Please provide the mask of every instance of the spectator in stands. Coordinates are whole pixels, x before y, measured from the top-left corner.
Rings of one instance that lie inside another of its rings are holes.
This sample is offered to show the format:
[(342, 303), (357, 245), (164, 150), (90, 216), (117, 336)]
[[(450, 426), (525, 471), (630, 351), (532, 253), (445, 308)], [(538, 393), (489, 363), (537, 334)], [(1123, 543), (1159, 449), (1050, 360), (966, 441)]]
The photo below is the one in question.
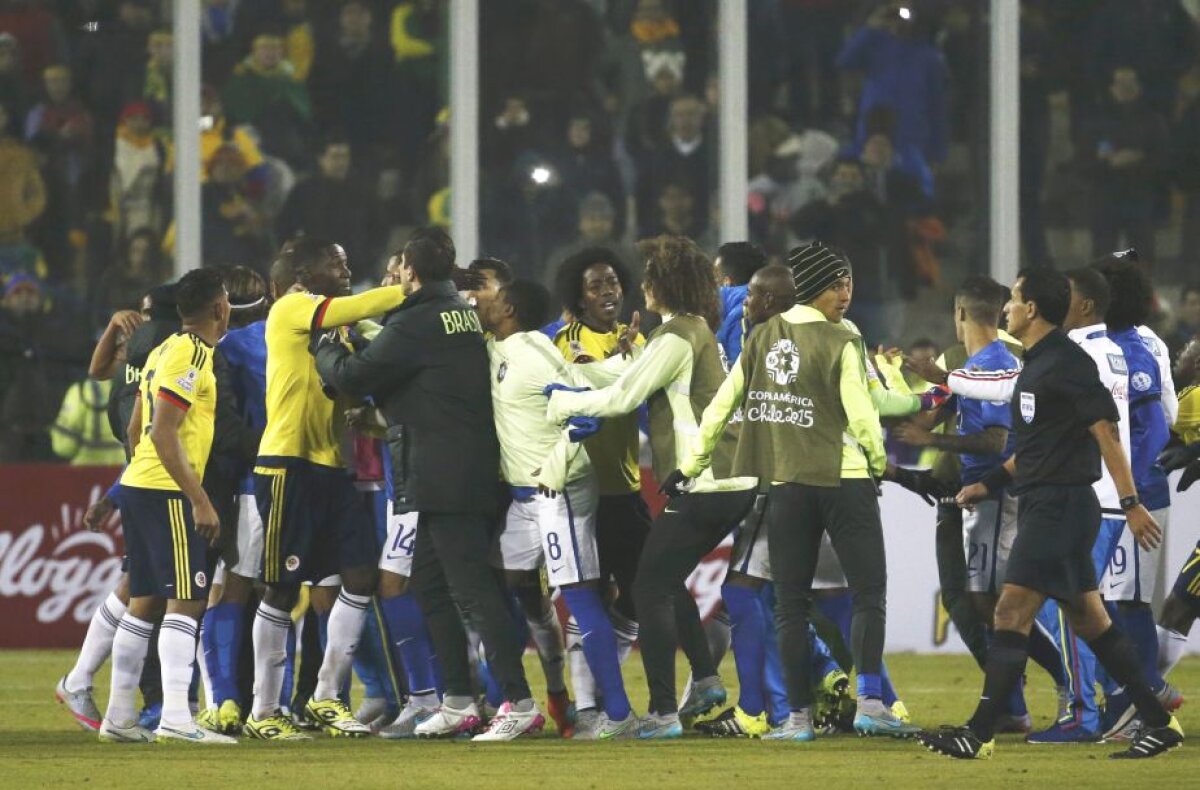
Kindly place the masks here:
[(43, 344), (48, 341), (52, 342), (56, 327), (50, 322), (41, 284), (34, 276), (26, 274), (15, 274), (7, 280), (0, 303), (0, 462), (52, 460), (48, 429), (55, 417), (53, 403), (57, 402), (48, 374)]
[(336, 38), (318, 43), (312, 74), (308, 81), (315, 114), (323, 130), (341, 129), (368, 172), (373, 172), (378, 159), (393, 142), (394, 133), (389, 120), (394, 115), (390, 92), (392, 66), (390, 54), (381, 42), (373, 36), (371, 7), (363, 0), (351, 0), (341, 6)]
[(863, 146), (868, 136), (867, 115), (877, 107), (887, 108), (895, 114), (894, 145), (904, 157), (918, 157), (924, 165), (932, 165), (943, 162), (947, 152), (946, 110), (944, 97), (947, 75), (943, 56), (923, 29), (925, 25), (911, 5), (907, 6), (889, 0), (877, 7), (869, 16), (865, 25), (846, 40), (837, 59), (837, 66), (845, 71), (861, 72), (863, 76), (856, 135), (856, 143)]
[(208, 179), (202, 189), (202, 259), (206, 265), (239, 264), (261, 269), (269, 257), (272, 245), (268, 232), (268, 220), (254, 201), (247, 194), (244, 180), (247, 169), (245, 160), (238, 148), (230, 144), (218, 149), (210, 161), (208, 168)]
[(239, 151), (246, 166), (245, 187), (247, 193), (257, 199), (263, 194), (267, 177), (266, 166), (253, 129), (245, 125), (236, 125), (226, 117), (219, 92), (206, 84), (201, 90), (202, 131), (200, 135), (201, 181), (207, 180), (209, 168), (213, 157), (222, 146), (231, 145)]
[(647, 82), (651, 90), (631, 108), (625, 128), (625, 144), (630, 155), (636, 159), (644, 157), (668, 144), (666, 132), (671, 105), (682, 89), (686, 57), (681, 53), (655, 52), (647, 54), (645, 65)]
[(347, 139), (331, 136), (317, 159), (317, 173), (294, 186), (275, 222), (276, 237), (283, 239), (292, 238), (299, 234), (335, 240), (346, 252), (351, 268), (374, 272), (380, 241), (377, 202), (368, 185), (353, 169), (352, 146)]
[(687, 182), (671, 181), (664, 184), (656, 199), (657, 219), (646, 235), (656, 236), (662, 234), (677, 235), (695, 238), (703, 234), (706, 228), (707, 215), (700, 213), (697, 207), (697, 198)]
[(23, 117), (28, 104), (27, 94), (20, 69), (19, 44), (16, 38), (9, 33), (0, 33), (0, 104)]
[(64, 218), (72, 229), (82, 229), (85, 206), (83, 188), (93, 168), (93, 123), (91, 115), (81, 101), (72, 95), (71, 71), (66, 66), (50, 66), (44, 72), (44, 100), (31, 109), (25, 120), (25, 136), (27, 140), (44, 139), (50, 162), (45, 170), (51, 177), (48, 186), (63, 206)]
[(615, 37), (609, 46), (604, 68), (607, 72), (606, 87), (611, 92), (605, 103), (607, 108), (622, 120), (627, 118), (632, 108), (653, 90), (652, 84), (664, 70), (682, 79), (687, 61), (679, 23), (664, 0), (637, 0), (632, 15), (621, 33)]
[(667, 145), (648, 153), (639, 164), (638, 187), (639, 230), (643, 236), (663, 231), (648, 230), (661, 225), (661, 216), (656, 221), (656, 212), (660, 211), (659, 200), (669, 183), (683, 185), (692, 196), (694, 212), (702, 228), (708, 213), (708, 201), (712, 180), (710, 173), (715, 166), (714, 144), (704, 137), (705, 105), (693, 95), (682, 95), (672, 100), (667, 125)]
[(1169, 349), (1173, 358), (1194, 338), (1200, 334), (1200, 283), (1191, 283), (1184, 287), (1181, 294), (1179, 311), (1174, 329), (1167, 339)]
[(766, 254), (759, 245), (743, 242), (727, 242), (720, 246), (714, 259), (714, 266), (720, 289), (720, 325), (716, 333), (717, 339), (729, 362), (735, 360), (740, 354), (744, 337), (743, 306), (748, 290), (750, 280), (756, 272), (767, 264)]
[(122, 111), (117, 131), (110, 187), (114, 237), (123, 238), (140, 229), (150, 229), (155, 235), (165, 228), (166, 208), (169, 203), (170, 185), (165, 175), (170, 152), (162, 138), (153, 134), (150, 107), (141, 101), (126, 105)]
[(173, 59), (174, 53), (173, 34), (165, 29), (150, 33), (146, 40), (146, 52), (147, 56), (141, 71), (132, 77), (132, 83), (125, 93), (131, 97), (139, 97), (150, 105), (153, 111), (156, 125), (164, 130), (169, 130), (172, 124), (173, 104)]
[(801, 208), (824, 195), (826, 188), (817, 173), (836, 155), (837, 143), (831, 136), (815, 130), (810, 130), (801, 135), (791, 135), (778, 144), (766, 162), (764, 171), (755, 175), (748, 184), (751, 237), (779, 255), (795, 246), (798, 242), (791, 233), (790, 220)]
[(141, 228), (130, 234), (124, 245), (121, 256), (104, 269), (96, 289), (94, 314), (102, 319), (119, 310), (135, 309), (140, 305), (143, 295), (156, 285), (162, 282), (165, 276), (159, 253), (159, 235), (147, 228)]
[(1123, 232), (1128, 245), (1137, 248), (1143, 260), (1153, 262), (1155, 257), (1154, 227), (1157, 202), (1165, 183), (1164, 174), (1168, 136), (1165, 122), (1142, 98), (1141, 82), (1137, 71), (1127, 66), (1112, 70), (1109, 88), (1110, 101), (1105, 104), (1094, 126), (1092, 156), (1092, 239), (1094, 255), (1104, 254), (1117, 248)]
[(23, 252), (27, 229), (44, 211), (46, 204), (46, 189), (34, 153), (13, 134), (12, 120), (6, 107), (0, 105), (0, 275), (22, 268), (16, 263), (25, 257)]
[(309, 18), (308, 0), (282, 0), (281, 9), (283, 19), (285, 56), (287, 61), (292, 64), (294, 77), (302, 83), (308, 80), (315, 56), (315, 38), (312, 23)]
[(20, 54), (23, 73), (26, 87), (32, 91), (40, 82), (43, 72), (48, 66), (67, 61), (66, 42), (61, 26), (55, 14), (47, 8), (48, 4), (34, 0), (9, 0), (0, 7), (0, 32), (10, 33), (21, 43)]
[(52, 450), (56, 456), (73, 465), (121, 466), (126, 462), (124, 445), (115, 439), (108, 425), (107, 408), (112, 386), (111, 380), (98, 381), (88, 377), (72, 384), (67, 391), (50, 432)]
[(231, 121), (236, 124), (245, 123), (253, 125), (260, 132), (263, 149), (295, 166), (302, 166), (307, 159), (306, 150), (312, 118), (312, 109), (307, 87), (295, 78), (291, 65), (284, 58), (284, 42), (279, 35), (261, 34), (254, 39), (249, 56), (235, 68), (222, 93), (222, 104)]
[[(550, 158), (561, 179), (565, 197), (573, 205), (578, 205), (589, 193), (598, 192), (607, 197), (614, 209), (625, 205), (624, 189), (610, 147), (592, 115), (585, 111), (575, 111), (567, 122), (565, 140)], [(624, 225), (623, 216), (615, 215), (617, 236), (622, 233)]]
[(497, 257), (510, 263), (520, 279), (538, 279), (549, 255), (573, 235), (575, 210), (562, 186), (560, 175), (536, 152), (528, 151), (518, 157), (496, 189), (489, 191), (489, 198), (485, 206), (482, 229), (486, 249)]
[[(587, 248), (602, 247), (610, 249), (632, 271), (638, 268), (630, 265), (635, 259), (635, 252), (632, 247), (623, 243), (617, 229), (617, 212), (611, 200), (603, 192), (593, 191), (585, 196), (579, 204), (577, 234), (575, 238), (552, 252), (540, 279), (547, 288), (554, 289), (556, 272), (566, 259)], [(627, 301), (641, 293), (636, 290), (627, 296)]]
[(481, 130), (481, 163), (486, 181), (498, 181), (506, 176), (519, 156), (535, 150), (538, 138), (532, 111), (525, 96), (516, 92), (503, 96), (490, 123)]

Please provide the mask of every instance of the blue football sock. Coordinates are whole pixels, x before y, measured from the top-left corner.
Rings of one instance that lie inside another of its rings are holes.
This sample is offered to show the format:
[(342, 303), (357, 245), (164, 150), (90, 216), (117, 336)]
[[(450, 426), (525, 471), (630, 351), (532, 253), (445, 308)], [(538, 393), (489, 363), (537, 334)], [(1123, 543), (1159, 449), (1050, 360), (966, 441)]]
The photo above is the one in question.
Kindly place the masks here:
[(898, 699), (898, 696), (892, 683), (886, 662), (881, 662), (881, 699), (884, 704), (890, 708)]
[(436, 660), (423, 615), (413, 595), (407, 594), (379, 600), (379, 604), (394, 649), (398, 651), (404, 668), (410, 694), (418, 695), (440, 690), (436, 674)]
[(853, 595), (849, 591), (835, 596), (816, 598), (817, 609), (837, 627), (847, 647), (852, 644), (850, 635), (853, 612)]
[(392, 681), (388, 657), (384, 651), (388, 644), (385, 636), (382, 632), (372, 603), (368, 608), (358, 646), (353, 661), (354, 671), (364, 686), (364, 693), (366, 697), (386, 699), (390, 706), (398, 706), (398, 697)]
[(561, 593), (582, 634), (581, 642), (585, 658), (602, 696), (605, 712), (609, 719), (615, 722), (624, 720), (629, 716), (631, 708), (623, 683), (618, 655), (617, 638), (610, 619), (598, 592), (592, 589), (578, 587), (562, 589)]
[(1050, 600), (1045, 603), (1036, 618), (1058, 646), (1064, 667), (1064, 673), (1072, 700), (1069, 720), (1064, 723), (1089, 731), (1097, 731), (1100, 727), (1100, 718), (1095, 696), (1095, 660), (1090, 649), (1083, 640), (1077, 639), (1056, 602)]
[(1152, 609), (1148, 606), (1138, 605), (1121, 608), (1121, 626), (1135, 645), (1141, 663), (1143, 679), (1149, 684), (1152, 690), (1158, 691), (1166, 684), (1158, 670), (1158, 650), (1157, 629)]
[(738, 705), (749, 716), (758, 716), (765, 708), (765, 649), (767, 638), (767, 627), (757, 591), (748, 587), (726, 584), (721, 587), (722, 597), (731, 622), (731, 644), (737, 670), (740, 691)]
[(218, 706), (228, 699), (238, 700), (238, 680), (237, 671), (243, 632), (245, 604), (237, 603), (219, 603), (206, 611), (203, 617), (203, 627), (201, 631), (204, 658), (209, 675), (215, 701)]
[(484, 692), (485, 698), (488, 704), (495, 708), (499, 708), (505, 700), (502, 689), (491, 672), (485, 659), (481, 658), (478, 663), (478, 671), (480, 679), (484, 686)]
[(882, 699), (882, 692), (881, 687), (882, 683), (880, 674), (864, 673), (857, 674), (857, 696), (864, 697)]
[(281, 687), (279, 704), (283, 708), (290, 710), (292, 705), (292, 697), (294, 690), (297, 631), (294, 623), (288, 630), (286, 645), (286, 655), (283, 680)]
[(833, 671), (841, 671), (841, 667), (834, 658), (827, 645), (817, 632), (814, 626), (810, 622), (809, 627), (809, 636), (811, 663), (811, 678), (814, 685), (818, 684)]
[(767, 583), (759, 593), (759, 604), (762, 609), (766, 630), (764, 680), (768, 709), (768, 719), (772, 726), (779, 726), (790, 717), (791, 709), (788, 700), (783, 665), (775, 625), (775, 598), (773, 584)]

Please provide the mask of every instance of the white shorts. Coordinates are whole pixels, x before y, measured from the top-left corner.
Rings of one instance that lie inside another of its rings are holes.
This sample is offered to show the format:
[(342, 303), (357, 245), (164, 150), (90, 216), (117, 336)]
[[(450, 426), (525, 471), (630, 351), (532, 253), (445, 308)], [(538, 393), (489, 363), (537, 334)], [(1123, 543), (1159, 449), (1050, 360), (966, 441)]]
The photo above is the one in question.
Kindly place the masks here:
[(234, 574), (250, 579), (258, 578), (263, 557), (263, 542), (264, 532), (262, 519), (256, 503), (255, 494), (239, 494), (238, 499), (237, 551), (238, 555), (237, 563), (229, 570)]
[[(1101, 582), (1100, 589), (1105, 600), (1145, 603), (1151, 603), (1158, 578), (1161, 549), (1147, 551), (1138, 546), (1131, 530), (1127, 527), (1121, 531), (1120, 539)], [(1163, 531), (1167, 529), (1169, 517), (1169, 507), (1150, 512)]]
[[(731, 555), (730, 568), (752, 578), (772, 581), (766, 520), (760, 503), (756, 500), (755, 506), (739, 526)], [(826, 532), (822, 537), (812, 589), (840, 589), (849, 587), (834, 549)]]
[(1006, 493), (999, 499), (989, 499), (978, 503), (973, 511), (964, 511), (963, 518), (964, 545), (967, 562), (967, 590), (971, 592), (998, 593), (1003, 585), (1008, 561), (1018, 529), (1018, 499)]
[(594, 475), (566, 484), (566, 490), (554, 498), (538, 494), (528, 501), (513, 501), (508, 509), (503, 530), (496, 538), (491, 559), (493, 566), (506, 570), (534, 570), (546, 565), (548, 585), (555, 587), (598, 579), (601, 575), (596, 539), (596, 510), (598, 502), (598, 491)]
[(387, 516), (387, 535), (380, 557), (378, 568), (407, 578), (411, 577), (413, 555), (419, 518), (419, 513), (413, 512), (402, 514), (394, 514), (392, 501), (388, 499), (386, 512)]
[(767, 525), (765, 517), (765, 495), (758, 494), (752, 507), (739, 525), (735, 533), (729, 568), (752, 578), (771, 581), (770, 561), (767, 537)]

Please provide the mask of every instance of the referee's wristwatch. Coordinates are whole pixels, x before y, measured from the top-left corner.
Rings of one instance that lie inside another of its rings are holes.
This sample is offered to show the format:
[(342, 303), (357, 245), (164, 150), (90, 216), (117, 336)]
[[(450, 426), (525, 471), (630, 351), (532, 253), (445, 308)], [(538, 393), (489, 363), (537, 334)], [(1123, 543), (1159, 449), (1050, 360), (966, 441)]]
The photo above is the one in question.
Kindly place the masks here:
[(1124, 497), (1119, 500), (1119, 505), (1122, 511), (1126, 512), (1136, 507), (1141, 504), (1140, 498), (1135, 494), (1130, 496)]

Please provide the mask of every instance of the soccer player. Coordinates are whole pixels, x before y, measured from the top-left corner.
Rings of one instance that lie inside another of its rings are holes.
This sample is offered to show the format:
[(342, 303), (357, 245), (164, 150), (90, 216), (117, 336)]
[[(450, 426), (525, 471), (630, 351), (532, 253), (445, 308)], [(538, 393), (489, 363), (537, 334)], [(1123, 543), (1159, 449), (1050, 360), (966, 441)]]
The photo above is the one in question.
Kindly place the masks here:
[(290, 720), (280, 715), (280, 698), (291, 612), (303, 581), (319, 582), (337, 573), (343, 586), (330, 612), (327, 643), (316, 688), (304, 711), (334, 736), (364, 737), (370, 730), (355, 719), (338, 695), (348, 676), (369, 600), (375, 588), (378, 550), (370, 517), (345, 470), (334, 420), (335, 402), (325, 390), (308, 350), (311, 331), (348, 326), (362, 319), (383, 314), (399, 305), (404, 297), (400, 287), (380, 288), (350, 297), (350, 271), (342, 247), (327, 241), (303, 236), (281, 252), (280, 265), (303, 290), (281, 296), (272, 307), (266, 322), (266, 423), (254, 472), (256, 500), (264, 525), (264, 551), (260, 575), (267, 588), (254, 621), (255, 698), (243, 731), (253, 737), (271, 740), (303, 739)]
[(966, 759), (988, 758), (994, 752), (994, 726), (1005, 700), (1025, 670), (1029, 630), (1047, 598), (1055, 597), (1075, 630), (1089, 645), (1103, 667), (1126, 688), (1148, 728), (1125, 751), (1113, 756), (1128, 758), (1152, 757), (1183, 743), (1183, 731), (1141, 678), (1137, 656), (1129, 639), (1110, 621), (1097, 590), (1097, 569), (1092, 557), (1102, 510), (1092, 483), (1100, 477), (1101, 458), (1111, 473), (1128, 525), (1146, 549), (1157, 545), (1162, 532), (1138, 499), (1117, 428), (1118, 411), (1111, 391), (1102, 384), (1095, 361), (1060, 328), (1072, 306), (1072, 287), (1066, 276), (1048, 269), (1026, 269), (1018, 277), (1006, 310), (1009, 331), (1026, 346), (1026, 365), (1017, 379), (1011, 404), (1016, 440), (1013, 456), (978, 483), (964, 488), (957, 497), (961, 505), (972, 505), (1015, 481), (1020, 502), (1018, 534), (1011, 550), (1003, 589), (994, 615), (995, 631), (989, 651), (983, 693), (968, 725), (921, 733), (918, 740), (933, 752)]
[(505, 700), (486, 732), (475, 737), (482, 741), (506, 741), (540, 729), (545, 721), (531, 697), (521, 661), (523, 646), (515, 636), (502, 582), (487, 563), (492, 517), (495, 512), (499, 454), (490, 395), (486, 346), (476, 312), (457, 294), (453, 278), (455, 249), (450, 237), (439, 229), (423, 228), (414, 233), (400, 255), (401, 290), (407, 295), (403, 306), (390, 314), (378, 336), (363, 350), (354, 354), (326, 332), (315, 335), (312, 348), (321, 375), (332, 387), (356, 397), (372, 396), (387, 419), (396, 512), (419, 512), (413, 557), (412, 585), (424, 613), (445, 677), (445, 694), (438, 712), (415, 727), (416, 736), (453, 736), (473, 730), (481, 721), (473, 698), (465, 630), (455, 602), (459, 602), (488, 649), (489, 666), (503, 688)]
[(720, 246), (713, 262), (719, 284), (720, 306), (720, 325), (716, 332), (717, 339), (728, 361), (733, 362), (740, 354), (745, 334), (752, 323), (744, 308), (744, 303), (749, 297), (752, 277), (767, 264), (766, 253), (756, 244), (746, 241), (725, 243)]
[(582, 633), (582, 650), (603, 699), (604, 710), (594, 734), (597, 739), (633, 737), (639, 720), (632, 712), (621, 676), (617, 638), (601, 596), (599, 560), (595, 537), (596, 481), (586, 452), (579, 442), (600, 427), (599, 421), (578, 421), (565, 433), (546, 417), (544, 389), (557, 382), (585, 383), (602, 365), (576, 366), (567, 364), (549, 339), (538, 330), (549, 313), (550, 295), (541, 285), (528, 281), (515, 281), (505, 286), (479, 310), (484, 328), (493, 336), (488, 340), (493, 406), (500, 445), (502, 476), (513, 492), (503, 529), (497, 538), (493, 558), (514, 587), (538, 585), (538, 568), (545, 567), (547, 585), (557, 587)]
[[(597, 536), (603, 582), (614, 581), (618, 592), (611, 610), (625, 661), (638, 637), (638, 622), (634, 607), (633, 582), (651, 521), (649, 511), (641, 495), (638, 416), (635, 412), (605, 420), (600, 432), (583, 443), (598, 479)], [(605, 247), (586, 248), (565, 260), (556, 275), (556, 287), (562, 307), (574, 318), (557, 330), (553, 341), (568, 362), (580, 364), (602, 361), (619, 353), (622, 339), (629, 327), (619, 320), (633, 279), (617, 255)], [(599, 722), (595, 686), (582, 652), (578, 624), (567, 622), (567, 647), (577, 711), (576, 733), (591, 731)], [(711, 689), (712, 679), (705, 679), (705, 694), (721, 689)], [(645, 341), (639, 334), (633, 343), (643, 345)]]
[[(1169, 485), (1165, 471), (1156, 463), (1170, 436), (1170, 416), (1166, 408), (1161, 366), (1139, 330), (1150, 317), (1153, 295), (1151, 284), (1139, 265), (1120, 254), (1103, 259), (1096, 267), (1108, 281), (1112, 298), (1104, 314), (1108, 337), (1122, 349), (1128, 372), (1131, 453), (1130, 460), (1138, 495), (1164, 532), (1168, 525), (1170, 501)], [(1162, 678), (1158, 671), (1158, 639), (1151, 603), (1158, 576), (1161, 554), (1138, 547), (1130, 530), (1123, 530), (1103, 579), (1103, 599), (1116, 604), (1115, 618), (1137, 648), (1142, 663), (1143, 677), (1170, 712), (1182, 705), (1182, 695)], [(1126, 695), (1105, 678), (1105, 708), (1101, 727), (1104, 739), (1128, 740), (1141, 726)]]
[[(200, 630), (200, 639), (212, 693), (208, 697), (208, 707), (198, 715), (197, 720), (205, 728), (228, 734), (239, 731), (243, 722), (237, 670), (240, 659), (246, 607), (250, 600), (262, 557), (263, 526), (254, 497), (252, 468), (245, 468), (236, 495), (236, 544), (231, 554), (232, 564), (220, 560)], [(265, 324), (271, 301), (262, 277), (246, 267), (236, 267), (226, 278), (230, 292), (231, 312), (230, 329), (217, 346), (231, 372), (231, 386), (244, 424), (254, 436), (256, 446), (266, 422), (265, 399), (266, 358)]]
[[(198, 621), (203, 612), (209, 587), (206, 569), (208, 544), (216, 541), (221, 530), (218, 515), (200, 483), (213, 441), (217, 391), (212, 365), (213, 347), (226, 331), (230, 314), (228, 297), (219, 272), (203, 268), (184, 275), (176, 289), (176, 305), (183, 322), (181, 331), (167, 339), (149, 356), (129, 428), (130, 442), (135, 443), (133, 458), (121, 478), (122, 517), (130, 569), (130, 603), (114, 638), (112, 684), (108, 707), (99, 733), (102, 740), (121, 742), (149, 742), (157, 738), (221, 744), (235, 743), (234, 739), (202, 729), (193, 720), (188, 700), (195, 659)], [(161, 618), (158, 650), (162, 674), (163, 710), (159, 727), (152, 733), (136, 724), (135, 691), (154, 625)]]

